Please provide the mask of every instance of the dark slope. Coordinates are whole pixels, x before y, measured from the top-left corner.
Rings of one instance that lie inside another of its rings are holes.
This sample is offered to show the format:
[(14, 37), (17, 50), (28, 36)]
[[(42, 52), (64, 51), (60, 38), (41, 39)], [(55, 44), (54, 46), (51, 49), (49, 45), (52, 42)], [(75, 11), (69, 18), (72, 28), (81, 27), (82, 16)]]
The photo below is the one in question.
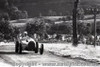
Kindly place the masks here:
[[(11, 3), (15, 3), (13, 4), (15, 5), (21, 10), (27, 10), (29, 15), (29, 17), (39, 16), (40, 12), (42, 15), (48, 15), (49, 11), (51, 10), (56, 12), (58, 16), (59, 15), (62, 13), (64, 15), (72, 13), (73, 6), (73, 2), (76, 0), (9, 0), (8, 1), (11, 5)], [(83, 7), (87, 7), (97, 5), (99, 6), (100, 4), (100, 0), (81, 0), (80, 6), (81, 5)], [(5, 0), (0, 0), (0, 4), (4, 4), (2, 2)]]

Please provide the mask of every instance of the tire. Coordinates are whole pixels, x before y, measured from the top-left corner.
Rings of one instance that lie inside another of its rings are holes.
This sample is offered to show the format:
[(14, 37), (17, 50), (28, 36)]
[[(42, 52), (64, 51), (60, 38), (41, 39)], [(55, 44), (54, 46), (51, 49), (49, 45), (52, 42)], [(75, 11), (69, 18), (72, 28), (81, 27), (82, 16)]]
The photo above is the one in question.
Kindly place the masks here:
[(22, 43), (21, 45), (20, 43), (18, 49), (19, 47), (18, 52), (20, 55), (22, 52)]
[(18, 53), (18, 49), (19, 43), (20, 42), (16, 41), (15, 48), (15, 53)]
[(32, 41), (30, 41), (27, 48), (29, 51), (33, 51), (31, 50), (35, 51), (35, 43)]
[(36, 42), (35, 53), (38, 53), (38, 42)]
[(42, 55), (44, 51), (44, 46), (45, 45), (41, 44), (40, 51), (40, 55)]

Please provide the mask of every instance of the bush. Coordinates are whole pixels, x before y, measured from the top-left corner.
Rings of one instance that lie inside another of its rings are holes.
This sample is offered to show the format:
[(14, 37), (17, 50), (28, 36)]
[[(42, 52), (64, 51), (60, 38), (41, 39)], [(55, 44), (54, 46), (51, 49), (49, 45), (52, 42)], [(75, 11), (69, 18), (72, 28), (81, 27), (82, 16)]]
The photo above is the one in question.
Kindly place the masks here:
[(60, 24), (55, 24), (51, 25), (50, 29), (48, 30), (47, 31), (48, 34), (55, 34), (53, 33), (60, 34), (71, 34), (72, 32), (72, 28), (70, 24), (66, 24), (62, 23)]
[(91, 25), (92, 24), (87, 23), (89, 24), (87, 24), (83, 22), (81, 24), (79, 21), (78, 26), (78, 34), (83, 35), (93, 34), (90, 32), (92, 32)]

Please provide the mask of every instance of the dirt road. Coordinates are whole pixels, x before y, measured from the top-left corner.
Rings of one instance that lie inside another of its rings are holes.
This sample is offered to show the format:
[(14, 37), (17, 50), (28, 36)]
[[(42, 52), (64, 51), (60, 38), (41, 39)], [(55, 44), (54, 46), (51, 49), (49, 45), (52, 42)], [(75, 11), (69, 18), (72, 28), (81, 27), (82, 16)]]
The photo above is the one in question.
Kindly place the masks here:
[[(38, 54), (40, 53), (35, 54), (37, 53), (34, 53), (34, 51), (23, 51), (23, 53), (21, 54), (16, 54), (15, 51), (15, 45), (13, 44), (7, 45), (9, 44), (5, 44), (5, 45), (0, 46), (0, 59), (3, 59), (1, 60), (0, 61), (3, 63), (8, 64), (13, 66), (17, 65), (15, 66), (22, 65), (26, 65), (39, 66), (37, 65), (46, 66), (56, 66), (54, 65), (58, 66), (62, 65), (60, 66), (65, 66), (76, 65), (74, 66), (78, 65), (82, 65), (85, 66), (83, 65), (90, 66), (91, 65), (92, 66), (96, 65), (96, 66), (100, 64), (89, 62), (84, 60), (76, 59), (66, 58), (68, 57), (65, 58), (54, 55), (51, 53), (49, 53), (45, 48), (44, 54), (42, 55)], [(48, 46), (47, 44), (46, 46)]]

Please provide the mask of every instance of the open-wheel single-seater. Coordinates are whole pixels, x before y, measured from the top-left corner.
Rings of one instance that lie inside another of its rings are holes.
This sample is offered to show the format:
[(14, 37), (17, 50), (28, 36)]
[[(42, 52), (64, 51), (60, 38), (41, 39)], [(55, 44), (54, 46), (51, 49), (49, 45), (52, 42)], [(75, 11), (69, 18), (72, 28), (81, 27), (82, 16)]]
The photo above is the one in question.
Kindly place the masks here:
[(32, 38), (28, 36), (29, 37), (17, 37), (15, 43), (15, 52), (21, 54), (23, 50), (34, 51), (35, 53), (39, 53), (38, 52), (42, 55), (44, 51), (44, 45), (42, 44), (40, 45), (40, 49), (39, 47), (39, 43), (37, 42)]

